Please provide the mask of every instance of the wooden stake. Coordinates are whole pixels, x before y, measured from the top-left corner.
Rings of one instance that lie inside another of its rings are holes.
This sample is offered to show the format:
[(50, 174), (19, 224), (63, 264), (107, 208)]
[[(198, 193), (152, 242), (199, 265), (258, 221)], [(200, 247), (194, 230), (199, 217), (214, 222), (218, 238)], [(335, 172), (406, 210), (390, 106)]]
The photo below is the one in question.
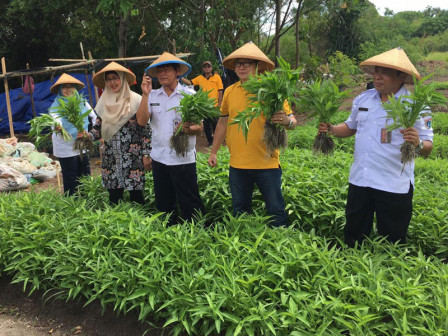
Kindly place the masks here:
[[(90, 83), (88, 73), (87, 67), (84, 71), (87, 85), (87, 88), (89, 96), (90, 105), (93, 107), (93, 98), (92, 96)], [(80, 42), (80, 46), (82, 55), (82, 59), (85, 61), (86, 61), (83, 48), (82, 42)]]
[(4, 78), (4, 83), (6, 99), (7, 106), (7, 110), (9, 122), (10, 132), (10, 137), (14, 137), (14, 129), (12, 119), (12, 114), (10, 102), (9, 89), (7, 78), (5, 75), (6, 73), (5, 57), (2, 57), (1, 61), (2, 65), (2, 70)]
[[(94, 86), (93, 89), (95, 95), (95, 99), (96, 103), (98, 103), (99, 95), (98, 96), (98, 91), (96, 86)], [(93, 60), (93, 59), (92, 55), (90, 51), (88, 51), (88, 54), (89, 60)], [(94, 76), (95, 75), (95, 71), (93, 67), (92, 74), (92, 80)]]
[[(29, 89), (30, 89), (30, 94), (32, 108), (33, 114), (34, 119), (36, 117), (36, 113), (34, 101), (33, 94), (33, 88), (31, 86), (31, 80), (29, 75), (27, 76), (25, 76), (27, 80)], [(29, 63), (26, 64), (26, 69), (29, 69)]]
[(58, 167), (56, 167), (57, 182), (58, 186), (58, 191), (61, 191), (61, 184), (60, 175), (60, 171)]

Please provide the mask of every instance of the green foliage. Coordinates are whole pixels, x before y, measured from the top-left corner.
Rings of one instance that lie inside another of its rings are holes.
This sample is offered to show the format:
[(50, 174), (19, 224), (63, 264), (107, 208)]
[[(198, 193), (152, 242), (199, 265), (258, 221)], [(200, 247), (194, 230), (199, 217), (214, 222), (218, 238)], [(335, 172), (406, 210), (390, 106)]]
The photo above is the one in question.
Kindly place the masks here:
[(256, 118), (262, 115), (268, 120), (278, 111), (283, 109), (283, 105), (287, 100), (290, 104), (296, 102), (295, 95), (298, 90), (298, 86), (300, 78), (300, 69), (291, 69), (291, 65), (282, 59), (278, 59), (280, 67), (268, 72), (254, 76), (249, 77), (247, 81), (242, 84), (243, 88), (249, 93), (249, 99), (250, 103), (247, 109), (239, 113), (230, 124), (238, 124), (238, 128), (241, 129), (246, 139), (249, 131), (251, 122)]
[(389, 101), (382, 104), (385, 110), (388, 118), (392, 118), (394, 122), (388, 127), (389, 130), (393, 130), (401, 127), (406, 128), (412, 127), (425, 109), (435, 106), (445, 104), (448, 100), (440, 93), (436, 92), (436, 84), (433, 82), (426, 84), (422, 84), (432, 76), (428, 76), (419, 80), (414, 77), (414, 90), (410, 95), (402, 96), (397, 99), (392, 95), (389, 97)]
[(448, 90), (448, 82), (444, 81), (446, 82), (435, 82), (435, 86), (437, 90)]
[(333, 80), (337, 86), (342, 87), (352, 87), (357, 85), (358, 83), (356, 79), (357, 75), (361, 73), (359, 68), (355, 60), (345, 55), (341, 51), (337, 51), (329, 57), (329, 64), (330, 74), (334, 76)]
[(211, 118), (215, 118), (219, 116), (219, 108), (215, 106), (216, 104), (216, 100), (208, 96), (209, 91), (205, 91), (201, 88), (194, 94), (192, 94), (181, 92), (183, 98), (180, 100), (179, 107), (175, 107), (176, 112), (180, 113), (182, 118), (181, 123), (177, 131), (178, 134), (182, 127), (183, 122), (190, 122), (194, 124), (200, 124), (203, 119)]
[(448, 114), (446, 113), (438, 112), (440, 113), (433, 113), (432, 116), (432, 121), (433, 119), (432, 126), (435, 134), (437, 134), (448, 135)]
[(87, 117), (91, 111), (91, 109), (81, 114), (81, 106), (84, 106), (85, 100), (83, 96), (76, 91), (73, 94), (67, 97), (59, 98), (58, 99), (59, 106), (54, 107), (51, 112), (56, 114), (60, 119), (66, 119), (70, 123), (80, 132), (84, 131), (84, 121)]
[(439, 134), (435, 133), (437, 134), (434, 134), (434, 138), (433, 149), (430, 155), (431, 158), (441, 158), (448, 159), (448, 137), (447, 135)]
[(32, 138), (35, 138), (36, 146), (39, 146), (44, 143), (48, 141), (52, 132), (51, 130), (57, 127), (61, 127), (61, 134), (64, 140), (67, 141), (73, 140), (71, 136), (53, 117), (48, 114), (44, 114), (40, 116), (35, 118), (34, 118), (29, 121), (30, 125), (30, 130), (28, 136)]
[[(160, 321), (170, 334), (213, 335), (221, 334), (272, 335), (390, 335), (393, 330), (400, 334), (443, 335), (448, 331), (446, 324), (447, 264), (432, 255), (447, 257), (448, 230), (445, 225), (448, 214), (444, 196), (448, 190), (448, 169), (446, 160), (417, 160), (413, 218), (409, 231), (409, 241), (406, 249), (381, 240), (367, 241), (357, 249), (347, 249), (337, 239), (341, 239), (351, 154), (340, 152), (331, 157), (316, 157), (308, 150), (288, 150), (284, 153), (282, 163), (285, 201), (294, 227), (269, 229), (263, 211), (237, 218), (228, 215), (230, 205), (226, 168), (208, 169), (199, 176), (199, 184), (211, 186), (202, 195), (216, 218), (214, 229), (203, 229), (203, 221), (168, 227), (166, 217), (153, 209), (125, 203), (111, 207), (102, 201), (96, 191), (104, 192), (99, 178), (84, 180), (85, 197), (62, 197), (55, 192), (5, 194), (0, 200), (0, 265), (3, 271), (14, 275), (14, 282), (21, 283), (27, 292), (45, 291), (44, 301), (56, 298), (67, 300), (82, 298), (88, 304), (94, 300), (121, 313), (136, 312), (141, 321)], [(198, 171), (205, 167), (207, 156), (201, 153), (198, 158)], [(225, 151), (220, 160), (226, 164), (229, 155)]]
[(301, 111), (312, 112), (310, 117), (316, 117), (319, 122), (329, 123), (331, 119), (336, 113), (344, 101), (349, 95), (349, 91), (340, 91), (338, 86), (331, 80), (316, 80), (314, 83), (305, 85), (301, 88), (299, 94), (298, 105)]

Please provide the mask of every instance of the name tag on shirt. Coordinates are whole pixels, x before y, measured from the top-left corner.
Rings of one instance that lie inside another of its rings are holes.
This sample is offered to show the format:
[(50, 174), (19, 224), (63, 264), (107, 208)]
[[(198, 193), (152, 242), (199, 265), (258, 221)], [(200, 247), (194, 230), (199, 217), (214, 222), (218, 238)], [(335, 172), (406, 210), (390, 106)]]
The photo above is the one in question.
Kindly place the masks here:
[(381, 131), (381, 135), (380, 142), (383, 143), (391, 143), (391, 131), (389, 131), (385, 128), (382, 128)]
[(368, 111), (368, 108), (364, 107), (359, 107), (359, 111)]
[(160, 106), (160, 103), (150, 103), (150, 106)]

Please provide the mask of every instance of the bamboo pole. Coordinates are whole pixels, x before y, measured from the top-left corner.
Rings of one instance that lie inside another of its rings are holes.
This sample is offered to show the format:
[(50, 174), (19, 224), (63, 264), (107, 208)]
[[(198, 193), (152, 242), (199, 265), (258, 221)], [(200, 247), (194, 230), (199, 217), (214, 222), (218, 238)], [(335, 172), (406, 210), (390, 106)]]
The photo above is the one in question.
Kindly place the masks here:
[[(93, 97), (91, 92), (91, 88), (89, 79), (87, 67), (84, 71), (87, 85), (87, 88), (89, 96), (90, 105), (93, 107)], [(80, 42), (80, 45), (82, 56), (83, 61), (86, 61), (83, 48), (82, 42)]]
[(78, 67), (84, 67), (89, 64), (91, 64), (97, 62), (97, 60), (86, 60), (88, 61), (84, 61), (77, 63), (67, 65), (59, 66), (55, 66), (45, 67), (41, 69), (33, 71), (17, 71), (6, 73), (8, 72), (6, 72), (1, 75), (0, 74), (0, 79), (8, 77), (10, 78), (17, 77), (25, 75), (39, 74), (51, 72), (55, 72), (60, 70), (71, 69)]
[[(33, 114), (34, 119), (36, 117), (36, 113), (34, 101), (33, 94), (33, 89), (31, 87), (31, 82), (29, 74), (28, 76), (25, 76), (27, 80), (29, 89), (30, 89), (30, 94), (32, 108)], [(26, 64), (26, 69), (29, 69), (29, 63)]]
[[(162, 55), (153, 55), (151, 56), (142, 56), (134, 57), (116, 58), (112, 58), (102, 59), (100, 60), (107, 61), (128, 61), (149, 60), (154, 60), (161, 56)], [(83, 60), (81, 59), (60, 59), (50, 58), (49, 61), (52, 62), (80, 62)], [(179, 53), (175, 55), (178, 56), (176, 57), (183, 58), (188, 57), (195, 54), (191, 53)], [(174, 43), (170, 41), (171, 45), (172, 44)]]
[[(6, 95), (7, 110), (9, 122), (10, 132), (10, 136), (11, 138), (15, 136), (14, 133), (14, 129), (12, 119), (12, 114), (10, 102), (9, 89), (8, 82), (6, 77), (4, 77), (5, 97)], [(2, 57), (1, 61), (2, 67), (3, 77), (6, 73), (6, 70), (5, 57)]]
[[(95, 100), (97, 104), (98, 102), (99, 97), (97, 88), (94, 84), (93, 88), (95, 96)], [(90, 61), (91, 60), (93, 59), (92, 55), (90, 51), (88, 51), (88, 56)], [(95, 74), (95, 70), (93, 68), (92, 73), (92, 80)]]

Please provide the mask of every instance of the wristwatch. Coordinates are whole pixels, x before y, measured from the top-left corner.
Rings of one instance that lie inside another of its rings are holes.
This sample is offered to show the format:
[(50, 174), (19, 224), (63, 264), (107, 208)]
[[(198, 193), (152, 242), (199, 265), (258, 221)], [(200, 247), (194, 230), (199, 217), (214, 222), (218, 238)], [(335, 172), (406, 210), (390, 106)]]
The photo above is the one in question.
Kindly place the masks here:
[(422, 140), (420, 138), (418, 146), (415, 148), (416, 152), (419, 153), (423, 148), (424, 144)]

